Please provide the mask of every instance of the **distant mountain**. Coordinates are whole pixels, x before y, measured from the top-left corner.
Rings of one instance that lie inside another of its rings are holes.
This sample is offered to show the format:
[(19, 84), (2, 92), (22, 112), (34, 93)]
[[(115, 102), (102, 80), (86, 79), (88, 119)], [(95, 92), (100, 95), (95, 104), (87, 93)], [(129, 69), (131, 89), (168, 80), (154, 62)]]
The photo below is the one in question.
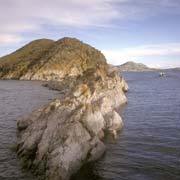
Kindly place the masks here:
[(136, 63), (132, 61), (129, 61), (121, 65), (117, 66), (116, 65), (117, 70), (121, 72), (122, 71), (135, 71), (139, 72), (144, 71), (151, 71), (156, 69), (150, 68), (147, 66), (141, 63)]

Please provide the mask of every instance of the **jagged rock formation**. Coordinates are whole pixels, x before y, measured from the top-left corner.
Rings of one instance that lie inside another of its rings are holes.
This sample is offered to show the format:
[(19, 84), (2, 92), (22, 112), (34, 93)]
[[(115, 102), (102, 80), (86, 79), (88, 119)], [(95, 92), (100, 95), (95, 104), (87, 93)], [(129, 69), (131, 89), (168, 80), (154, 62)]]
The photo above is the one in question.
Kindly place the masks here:
[(126, 72), (131, 71), (135, 71), (139, 72), (146, 71), (150, 71), (155, 70), (155, 69), (147, 67), (147, 66), (141, 63), (136, 63), (132, 61), (129, 61), (121, 65), (117, 66), (116, 67), (116, 68), (119, 72), (128, 71)]
[[(124, 92), (128, 90), (128, 86), (122, 77), (115, 71), (110, 70), (103, 55), (97, 50), (75, 39), (65, 38), (54, 43), (45, 54), (18, 77), (19, 79), (40, 80), (48, 80), (47, 85), (51, 88), (59, 90), (60, 94), (59, 98), (39, 109), (33, 112), (29, 115), (17, 121), (18, 132), (17, 153), (21, 160), (24, 167), (31, 169), (36, 174), (43, 179), (52, 180), (67, 180), (84, 164), (96, 160), (101, 157), (105, 150), (105, 146), (103, 142), (103, 139), (107, 131), (115, 137), (117, 136), (117, 131), (122, 129), (123, 123), (121, 118), (115, 110), (127, 101)], [(10, 74), (14, 74), (13, 69), (3, 76), (3, 78), (13, 78)]]

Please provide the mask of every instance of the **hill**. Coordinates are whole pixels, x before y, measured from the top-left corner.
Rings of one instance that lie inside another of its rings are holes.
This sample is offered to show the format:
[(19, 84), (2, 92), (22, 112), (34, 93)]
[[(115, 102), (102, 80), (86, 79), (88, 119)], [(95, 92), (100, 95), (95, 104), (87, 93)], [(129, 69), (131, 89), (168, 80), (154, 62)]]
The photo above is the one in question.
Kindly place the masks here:
[(4, 57), (0, 58), (0, 79), (11, 79), (32, 80), (60, 80), (66, 76), (76, 76), (81, 74), (88, 69), (95, 68), (98, 66), (105, 66), (106, 62), (104, 55), (94, 48), (74, 38), (64, 38), (55, 42), (51, 40), (45, 40), (47, 39), (33, 41), (27, 45), (11, 54)]
[(47, 53), (50, 48), (54, 45), (54, 41), (47, 39), (42, 39), (38, 40), (35, 40), (14, 52), (9, 55), (5, 56), (0, 58), (0, 78), (5, 79), (18, 79), (27, 72), (29, 68), (30, 68), (35, 64), (36, 64), (39, 59)]
[(118, 71), (121, 71), (119, 72), (124, 71), (135, 71), (139, 72), (144, 71), (151, 71), (155, 69), (150, 68), (147, 66), (141, 63), (136, 63), (132, 61), (128, 61), (130, 62), (127, 62), (121, 65), (117, 66)]

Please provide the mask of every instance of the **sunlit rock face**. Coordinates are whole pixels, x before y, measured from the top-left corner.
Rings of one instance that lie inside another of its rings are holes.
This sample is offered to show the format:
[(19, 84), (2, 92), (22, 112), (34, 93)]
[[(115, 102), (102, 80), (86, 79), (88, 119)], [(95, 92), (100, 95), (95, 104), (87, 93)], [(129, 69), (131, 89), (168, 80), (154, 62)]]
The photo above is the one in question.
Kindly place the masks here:
[(67, 180), (75, 173), (79, 170), (81, 166), (88, 162), (94, 161), (101, 157), (105, 150), (105, 145), (103, 140), (106, 133), (110, 133), (117, 138), (117, 132), (123, 128), (123, 123), (121, 118), (115, 109), (119, 108), (123, 104), (127, 102), (124, 92), (128, 90), (128, 86), (122, 77), (115, 71), (111, 71), (106, 62), (105, 58), (101, 52), (90, 46), (83, 43), (76, 39), (68, 38), (64, 38), (52, 44), (49, 50), (39, 61), (22, 75), (19, 79), (38, 80), (44, 80), (48, 81), (46, 85), (50, 88), (58, 90), (60, 94), (59, 98), (40, 108), (23, 118), (17, 121), (18, 132), (17, 153), (21, 160), (24, 167), (31, 169), (37, 175), (48, 180)]

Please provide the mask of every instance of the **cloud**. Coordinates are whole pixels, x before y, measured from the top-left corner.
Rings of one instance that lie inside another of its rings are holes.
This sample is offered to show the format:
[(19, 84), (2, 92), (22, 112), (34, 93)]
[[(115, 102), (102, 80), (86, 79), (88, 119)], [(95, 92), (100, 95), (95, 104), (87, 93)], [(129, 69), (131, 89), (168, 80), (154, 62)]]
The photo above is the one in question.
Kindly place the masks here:
[(168, 44), (156, 44), (141, 46), (133, 48), (126, 49), (125, 48), (124, 53), (129, 55), (132, 56), (159, 56), (176, 55), (180, 55), (180, 43), (170, 43)]
[[(104, 50), (102, 51), (110, 63), (118, 65), (127, 61), (134, 61), (143, 59), (148, 57), (152, 57), (152, 59), (156, 57), (171, 56), (180, 56), (180, 43), (170, 43), (166, 44), (156, 44), (133, 47), (128, 48), (124, 49), (114, 50)], [(153, 64), (150, 66), (154, 66), (156, 64)]]
[(1, 0), (0, 13), (0, 19), (2, 23), (2, 28), (0, 32), (8, 30), (11, 31), (17, 31), (17, 32), (30, 29), (31, 31), (32, 27), (38, 27), (44, 24), (51, 24), (71, 26), (76, 26), (74, 27), (83, 26), (92, 26), (97, 25), (97, 26), (101, 25), (106, 24), (113, 19), (121, 16), (121, 13), (115, 7), (113, 2), (109, 0), (82, 0), (84, 1), (78, 0), (65, 0), (67, 1), (55, 0), (51, 1), (45, 0), (25, 0), (27, 1), (19, 0)]
[(154, 68), (166, 68), (164, 69), (169, 68), (173, 68), (180, 67), (180, 62), (175, 60), (172, 62), (173, 61), (163, 60), (162, 61), (158, 61), (158, 63), (156, 62), (146, 63), (149, 67)]
[(104, 26), (108, 26), (112, 20), (118, 18), (122, 16), (120, 12), (115, 7), (111, 0), (90, 0), (92, 1), (86, 0), (65, 0), (67, 1), (55, 0), (51, 1), (47, 0), (25, 0), (27, 1), (19, 0), (0, 0), (0, 20), (1, 24), (0, 33), (1, 39), (0, 43), (6, 43), (10, 41), (10, 39), (15, 39), (11, 41), (13, 43), (17, 42), (15, 40), (16, 38), (18, 40), (23, 38), (25, 33), (33, 33), (44, 32), (44, 25), (49, 26), (58, 26), (61, 28), (67, 27), (72, 29), (73, 28), (93, 27), (95, 26), (100, 27)]
[(21, 41), (22, 39), (22, 37), (17, 35), (9, 34), (0, 34), (0, 46), (3, 45), (3, 46), (13, 43), (17, 43)]
[[(157, 1), (153, 0), (149, 1), (149, 0), (93, 0), (68, 0), (64, 1), (60, 0), (55, 0), (51, 1), (47, 0), (0, 0), (0, 21), (1, 22), (0, 35), (6, 34), (10, 34), (13, 36), (18, 35), (16, 37), (23, 36), (24, 32), (37, 32), (42, 31), (44, 23), (49, 26), (54, 25), (61, 27), (77, 28), (90, 27), (103, 27), (114, 26), (114, 21), (118, 21), (130, 19), (142, 18), (142, 17), (154, 15), (161, 12), (161, 10), (173, 11), (173, 13), (178, 12), (180, 5), (179, 0), (161, 0)], [(151, 13), (153, 8), (153, 14)]]

